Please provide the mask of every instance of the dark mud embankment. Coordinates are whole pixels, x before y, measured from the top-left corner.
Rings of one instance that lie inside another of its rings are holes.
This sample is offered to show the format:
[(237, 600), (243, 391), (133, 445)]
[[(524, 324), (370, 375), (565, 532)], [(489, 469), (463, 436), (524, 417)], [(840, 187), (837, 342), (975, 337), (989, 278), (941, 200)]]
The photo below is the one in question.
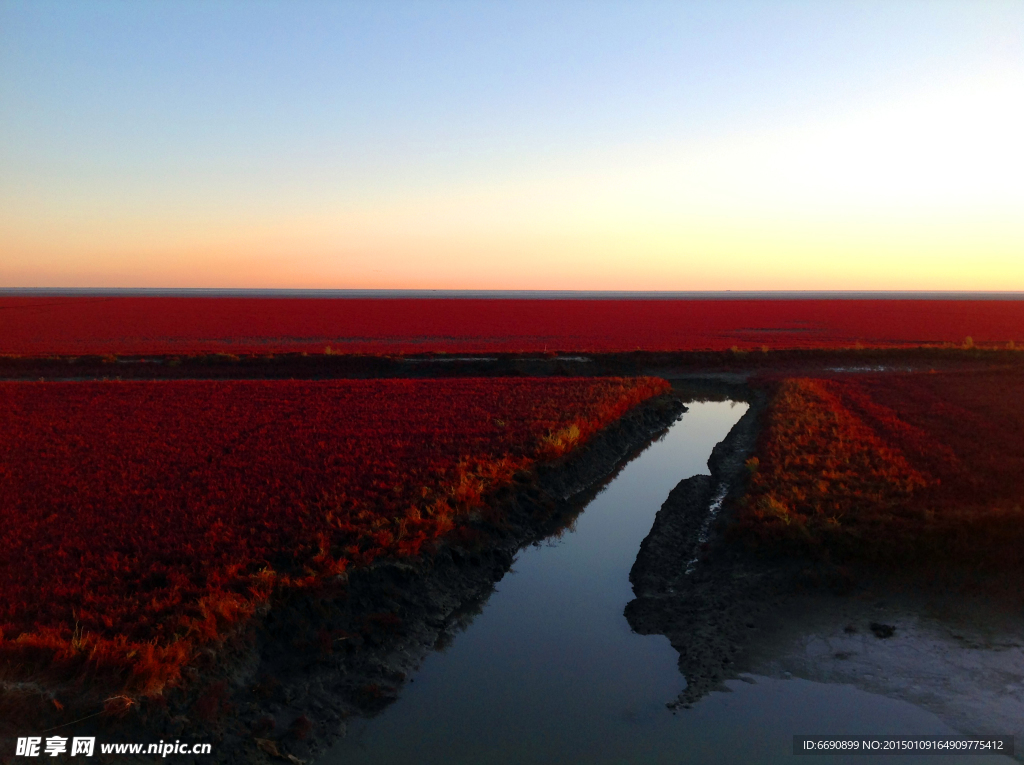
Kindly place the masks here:
[(22, 357), (0, 354), (0, 380), (58, 380), (257, 379), (436, 378), (478, 376), (631, 376), (635, 375), (745, 378), (754, 375), (787, 375), (1008, 367), (1024, 367), (1024, 353), (1014, 350), (944, 347), (923, 348), (714, 351), (599, 353), (574, 352), (535, 354), (478, 354), (368, 355), (333, 353), (314, 354), (240, 355), (221, 353), (169, 355), (77, 356)]
[(679, 654), (679, 667), (688, 684), (675, 704), (688, 705), (724, 685), (724, 680), (736, 677), (739, 659), (759, 621), (776, 596), (785, 574), (767, 566), (741, 549), (722, 543), (731, 504), (745, 492), (746, 462), (754, 447), (766, 396), (761, 392), (748, 390), (734, 396), (748, 399), (750, 408), (725, 439), (716, 446), (708, 462), (711, 474), (694, 476), (678, 483), (662, 506), (629, 574), (637, 598), (626, 605), (625, 614), (632, 628), (640, 634), (665, 634)]
[[(685, 408), (676, 397), (663, 396), (639, 406), (566, 457), (520, 476), (517, 484), (495, 494), (485, 511), (466, 518), (450, 537), (422, 558), (385, 561), (350, 573), (315, 595), (285, 595), (247, 630), (215, 651), (206, 652), (189, 671), (187, 690), (174, 690), (157, 704), (146, 700), (122, 719), (101, 716), (53, 731), (61, 736), (92, 735), (105, 742), (203, 741), (213, 743), (213, 754), (194, 759), (206, 763), (310, 761), (345, 733), (347, 717), (373, 715), (391, 703), (427, 654), (442, 647), (470, 623), (522, 547), (558, 532), (572, 521), (616, 471), (679, 417)], [(50, 726), (66, 722), (54, 713)], [(189, 762), (192, 757), (175, 756), (174, 761)]]

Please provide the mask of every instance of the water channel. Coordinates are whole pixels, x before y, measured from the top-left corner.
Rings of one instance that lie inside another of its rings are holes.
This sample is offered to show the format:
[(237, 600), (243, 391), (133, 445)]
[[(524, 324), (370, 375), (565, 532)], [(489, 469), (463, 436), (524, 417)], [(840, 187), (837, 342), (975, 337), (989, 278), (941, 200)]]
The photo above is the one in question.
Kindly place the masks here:
[[(349, 720), (348, 732), (317, 765), (416, 763), (702, 763), (706, 762), (791, 763), (793, 734), (956, 734), (935, 714), (908, 702), (859, 689), (855, 684), (819, 682), (794, 677), (750, 675), (728, 683), (731, 692), (715, 692), (690, 708), (671, 712), (666, 706), (686, 685), (677, 665), (678, 655), (665, 637), (633, 634), (622, 612), (633, 596), (628, 574), (655, 515), (672, 488), (683, 478), (707, 472), (707, 456), (746, 410), (746, 403), (696, 401), (674, 426), (619, 472), (563, 535), (522, 550), (477, 617), (446, 649), (429, 655), (397, 701), (372, 720)], [(874, 758), (830, 756), (805, 759), (865, 764)], [(973, 756), (962, 760), (974, 763), (1011, 761), (1007, 758)], [(904, 756), (894, 761), (934, 763), (936, 758)]]

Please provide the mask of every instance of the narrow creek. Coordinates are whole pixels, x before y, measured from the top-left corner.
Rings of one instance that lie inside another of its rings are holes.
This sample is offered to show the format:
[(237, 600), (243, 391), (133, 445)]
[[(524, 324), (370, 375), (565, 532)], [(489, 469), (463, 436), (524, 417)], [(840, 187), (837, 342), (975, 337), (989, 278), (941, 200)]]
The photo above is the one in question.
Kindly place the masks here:
[[(693, 402), (680, 421), (619, 472), (565, 533), (522, 551), (474, 620), (447, 648), (429, 655), (396, 702), (372, 719), (350, 719), (347, 733), (318, 761), (318, 765), (373, 763), (691, 763), (720, 761), (791, 762), (794, 734), (951, 734), (955, 732), (933, 714), (911, 704), (844, 685), (762, 676), (727, 683), (732, 693), (713, 693), (691, 708), (673, 712), (665, 707), (685, 686), (677, 654), (665, 637), (633, 634), (622, 612), (633, 596), (628, 573), (662, 503), (679, 480), (708, 471), (707, 457), (748, 408), (738, 402)], [(827, 761), (866, 763), (868, 759), (831, 756)], [(934, 762), (933, 757), (901, 757), (901, 762)], [(988, 757), (969, 757), (970, 762), (996, 761)]]

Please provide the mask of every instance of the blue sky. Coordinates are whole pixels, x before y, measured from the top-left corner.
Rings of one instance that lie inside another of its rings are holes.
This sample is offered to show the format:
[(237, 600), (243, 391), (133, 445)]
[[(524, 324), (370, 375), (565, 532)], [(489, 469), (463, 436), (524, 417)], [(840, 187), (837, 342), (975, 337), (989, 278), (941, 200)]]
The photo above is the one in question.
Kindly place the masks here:
[[(1024, 242), (1018, 204), (1023, 201), (1017, 96), (1024, 100), (1024, 3), (1014, 2), (401, 3), (207, 2), (35, 2), (0, 2), (0, 236), (0, 280), (19, 286), (246, 286), (502, 288), (946, 288), (1023, 289), (1024, 271), (1011, 258)], [(936, 180), (911, 182), (929, 162), (918, 136), (934, 139), (951, 169)], [(745, 265), (745, 276), (708, 265), (718, 257)], [(868, 178), (857, 172), (888, 151)], [(915, 151), (922, 156), (887, 174)]]

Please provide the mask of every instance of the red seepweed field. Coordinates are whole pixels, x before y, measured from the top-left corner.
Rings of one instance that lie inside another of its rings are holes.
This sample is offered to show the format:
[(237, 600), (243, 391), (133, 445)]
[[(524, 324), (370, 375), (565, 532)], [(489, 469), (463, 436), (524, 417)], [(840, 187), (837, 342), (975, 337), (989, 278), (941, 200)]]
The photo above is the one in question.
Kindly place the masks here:
[(754, 458), (748, 463), (752, 473), (748, 494), (740, 514), (741, 529), (759, 538), (783, 539), (847, 558), (866, 558), (901, 565), (913, 560), (939, 568), (949, 564), (980, 571), (1019, 572), (1024, 558), (1024, 375), (1018, 369), (971, 372), (851, 375), (845, 377), (784, 379), (776, 384)]
[(307, 588), (382, 556), (411, 556), (452, 529), (457, 517), (480, 506), (487, 495), (539, 461), (557, 457), (644, 400), (669, 389), (659, 379), (465, 378), (452, 380), (66, 382), (0, 382), (0, 514), (5, 535), (0, 554), (0, 650), (4, 679), (93, 677), (129, 693), (156, 695), (176, 681), (197, 650), (247, 620), (281, 588)]
[(142, 297), (0, 296), (0, 354), (59, 355), (323, 352), (327, 346), (340, 353), (387, 354), (436, 352), (461, 353), (569, 351), (596, 352), (756, 349), (802, 349), (852, 347), (859, 343), (868, 347), (906, 347), (963, 343), (968, 336), (976, 343), (1003, 346), (1024, 341), (1024, 300), (856, 299), (493, 299), (212, 297)]

